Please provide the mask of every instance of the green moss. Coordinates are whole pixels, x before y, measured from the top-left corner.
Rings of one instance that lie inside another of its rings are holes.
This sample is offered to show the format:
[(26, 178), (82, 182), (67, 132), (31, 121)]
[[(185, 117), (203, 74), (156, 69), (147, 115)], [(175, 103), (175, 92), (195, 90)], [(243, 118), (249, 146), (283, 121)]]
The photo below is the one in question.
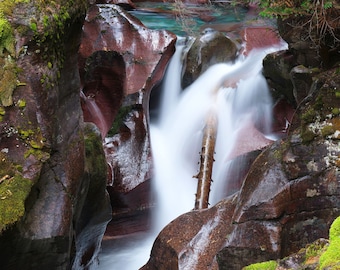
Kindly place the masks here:
[(5, 50), (11, 54), (13, 57), (15, 53), (15, 41), (13, 33), (13, 31), (9, 22), (8, 21), (4, 16), (0, 8), (0, 56), (2, 56)]
[(24, 153), (24, 158), (28, 158), (32, 154), (36, 159), (41, 161), (44, 162), (50, 157), (48, 150), (45, 146), (45, 142), (46, 140), (43, 136), (40, 129), (23, 128), (19, 128), (18, 131), (19, 138), (30, 148)]
[(314, 132), (307, 128), (306, 128), (302, 130), (301, 135), (302, 142), (305, 144), (311, 142), (316, 136), (316, 134)]
[(305, 124), (314, 122), (316, 118), (316, 111), (311, 107), (310, 107), (302, 114), (301, 118)]
[(243, 270), (275, 270), (277, 266), (277, 262), (272, 260), (270, 261), (264, 262), (252, 264), (243, 268)]
[(335, 240), (340, 239), (340, 216), (334, 220), (330, 228), (329, 235), (329, 237), (330, 241), (331, 241)]
[(42, 162), (44, 162), (46, 161), (50, 158), (50, 154), (49, 153), (44, 151), (40, 149), (35, 148), (31, 148), (27, 150), (24, 155), (24, 158), (28, 158), (31, 154), (32, 155), (38, 160)]
[(0, 58), (0, 101), (3, 106), (11, 106), (13, 103), (12, 96), (13, 92), (17, 86), (17, 74), (18, 70), (16, 65), (13, 59), (9, 56), (4, 58)]
[(20, 108), (25, 108), (26, 106), (26, 101), (23, 99), (19, 99), (17, 103), (17, 106)]
[(86, 170), (92, 174), (95, 175), (99, 175), (106, 174), (107, 168), (105, 156), (103, 149), (102, 142), (100, 134), (89, 125), (86, 125), (84, 131), (84, 136), (86, 160)]
[(340, 113), (340, 108), (333, 108), (332, 110), (332, 114), (337, 115), (339, 115)]
[(20, 138), (25, 140), (26, 139), (33, 134), (34, 134), (33, 130), (25, 130), (19, 129), (18, 131)]
[(326, 125), (321, 129), (321, 133), (323, 137), (333, 134), (335, 131), (335, 129), (333, 125)]
[(130, 106), (121, 107), (118, 112), (116, 116), (113, 124), (107, 135), (108, 137), (113, 136), (118, 133), (121, 126), (122, 126), (123, 122), (128, 114), (129, 113), (134, 109), (134, 105), (130, 105)]
[(8, 158), (5, 153), (0, 152), (0, 214), (0, 233), (9, 226), (19, 220), (24, 214), (25, 210), (25, 206), (24, 204), (33, 184), (30, 180), (23, 178), (17, 166), (10, 161), (9, 162)]
[(340, 247), (340, 239), (336, 239), (331, 241), (330, 244), (327, 249), (320, 257), (319, 263), (320, 267), (320, 269), (340, 269), (340, 251), (339, 253)]
[(6, 113), (5, 108), (1, 106), (0, 107), (0, 116), (4, 116)]
[(340, 91), (336, 91), (338, 92), (335, 92), (335, 96), (336, 98), (340, 98)]
[(307, 245), (306, 249), (305, 250), (305, 264), (308, 264), (308, 261), (313, 258), (318, 257), (325, 251), (325, 242), (321, 241), (316, 241), (311, 244)]
[(329, 234), (330, 244), (324, 253), (320, 256), (319, 265), (321, 270), (324, 269), (340, 269), (340, 251), (339, 253), (340, 247), (340, 217), (339, 217), (335, 219), (330, 228)]

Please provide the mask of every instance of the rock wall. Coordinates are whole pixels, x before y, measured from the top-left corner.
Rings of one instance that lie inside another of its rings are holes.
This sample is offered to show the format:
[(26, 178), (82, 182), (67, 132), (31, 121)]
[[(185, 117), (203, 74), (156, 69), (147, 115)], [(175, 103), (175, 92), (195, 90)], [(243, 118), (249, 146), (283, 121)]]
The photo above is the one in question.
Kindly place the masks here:
[[(87, 1), (36, 2), (18, 1), (1, 1), (0, 6), (0, 26), (5, 25), (6, 40), (1, 39), (0, 63), (2, 72), (0, 76), (1, 121), (0, 125), (1, 177), (1, 209), (0, 242), (1, 267), (5, 269), (75, 269), (93, 266), (106, 225), (110, 218), (110, 207), (105, 192), (105, 177), (95, 175), (89, 178), (87, 158), (90, 154), (85, 155), (84, 130), (83, 116), (79, 98), (80, 83), (77, 54), (79, 48), (81, 31), (87, 7)], [(97, 210), (92, 212), (93, 197), (91, 189), (95, 189), (102, 197), (96, 198)], [(97, 232), (90, 237), (87, 231), (89, 226), (96, 227)], [(93, 154), (100, 157), (103, 153)]]
[[(149, 209), (152, 205), (150, 183), (152, 167), (152, 162), (149, 133), (149, 98), (152, 89), (158, 85), (163, 77), (167, 64), (175, 50), (176, 35), (163, 30), (158, 31), (147, 29), (140, 21), (129, 14), (120, 6), (99, 4), (91, 6), (88, 12), (84, 24), (79, 55), (79, 68), (82, 87), (82, 105), (85, 121), (96, 123), (101, 131), (108, 169), (108, 176), (107, 183), (114, 215), (106, 234), (110, 236), (122, 235), (146, 229)], [(140, 226), (136, 226), (134, 219), (139, 220), (143, 216)]]

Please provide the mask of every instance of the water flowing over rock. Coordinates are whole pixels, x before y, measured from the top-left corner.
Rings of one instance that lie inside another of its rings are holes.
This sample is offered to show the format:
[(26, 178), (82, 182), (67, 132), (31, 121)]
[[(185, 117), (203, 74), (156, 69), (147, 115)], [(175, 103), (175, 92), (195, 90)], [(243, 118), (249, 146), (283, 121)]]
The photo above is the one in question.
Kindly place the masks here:
[[(294, 252), (319, 238), (327, 238), (330, 224), (340, 213), (339, 142), (340, 123), (338, 106), (340, 81), (336, 68), (316, 73), (311, 69), (297, 67), (286, 57), (290, 51), (271, 54), (266, 59), (278, 57), (273, 63), (277, 67), (272, 74), (270, 68), (274, 65), (264, 65), (264, 73), (271, 79), (277, 79), (276, 83), (271, 82), (278, 106), (281, 106), (280, 113), (284, 115), (283, 119), (287, 121), (285, 129), (286, 135), (265, 149), (254, 161), (245, 177), (239, 190), (209, 209), (202, 211), (191, 211), (180, 216), (162, 230), (154, 243), (149, 261), (142, 269), (239, 269), (251, 263), (282, 258)], [(286, 84), (290, 85), (290, 93), (277, 91)], [(286, 95), (291, 98), (282, 103), (282, 97)], [(296, 112), (292, 113), (295, 109), (290, 103), (299, 105)], [(227, 213), (221, 219), (220, 213)], [(276, 71), (279, 77), (272, 76)]]

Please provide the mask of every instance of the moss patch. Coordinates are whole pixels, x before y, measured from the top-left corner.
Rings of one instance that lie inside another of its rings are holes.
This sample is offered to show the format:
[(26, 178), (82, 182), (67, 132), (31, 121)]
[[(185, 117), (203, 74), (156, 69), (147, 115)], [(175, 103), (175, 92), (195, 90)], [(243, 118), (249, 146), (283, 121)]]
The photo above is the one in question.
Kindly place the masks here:
[(32, 182), (28, 179), (23, 178), (20, 171), (20, 167), (17, 166), (7, 159), (7, 155), (0, 151), (0, 214), (0, 235), (4, 229), (17, 221), (24, 215), (25, 209), (24, 203), (30, 191), (32, 186)]
[(2, 56), (5, 50), (6, 51), (13, 55), (15, 54), (15, 45), (14, 47), (15, 41), (10, 23), (7, 20), (4, 16), (0, 8), (0, 56)]
[(111, 137), (120, 132), (119, 131), (119, 130), (121, 127), (128, 114), (137, 106), (135, 105), (131, 105), (129, 106), (125, 106), (120, 108), (116, 116), (113, 124), (111, 128), (108, 132), (107, 137)]
[(320, 265), (320, 269), (331, 269), (335, 270), (336, 269), (340, 269), (340, 251), (339, 253), (340, 247), (340, 239), (338, 239), (331, 241), (330, 244), (327, 249), (320, 257), (319, 263)]
[(243, 270), (275, 270), (277, 265), (277, 262), (272, 260), (272, 261), (263, 262), (252, 264), (243, 268)]
[(103, 149), (101, 137), (99, 133), (90, 125), (86, 125), (84, 129), (84, 137), (85, 147), (86, 163), (85, 161), (86, 169), (87, 171), (94, 175), (102, 175), (102, 174), (106, 175), (107, 169), (106, 161), (105, 156)]
[(13, 92), (17, 86), (18, 81), (17, 78), (17, 72), (18, 70), (14, 61), (10, 56), (4, 58), (0, 58), (0, 103), (4, 106), (10, 106), (13, 104), (12, 95)]

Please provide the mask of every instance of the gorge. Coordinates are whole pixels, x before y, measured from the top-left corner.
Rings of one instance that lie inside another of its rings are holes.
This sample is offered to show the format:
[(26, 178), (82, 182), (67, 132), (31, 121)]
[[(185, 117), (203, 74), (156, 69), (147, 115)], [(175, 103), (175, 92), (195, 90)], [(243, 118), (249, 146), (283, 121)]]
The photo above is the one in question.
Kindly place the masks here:
[[(316, 53), (305, 37), (304, 28), (291, 28), (292, 22), (278, 21), (278, 32), (266, 19), (255, 20), (251, 8), (242, 9), (240, 21), (213, 24), (214, 18), (200, 5), (194, 5), (188, 13), (206, 21), (198, 27), (201, 34), (191, 43), (166, 30), (150, 30), (126, 10), (160, 11), (154, 7), (143, 9), (132, 3), (88, 3), (84, 1), (56, 3), (18, 1), (1, 6), (1, 79), (0, 188), (1, 196), (0, 251), (1, 265), (6, 269), (105, 269), (110, 269), (109, 243), (116, 243), (111, 253), (122, 253), (121, 242), (129, 246), (130, 239), (149, 237), (150, 230), (154, 232), (146, 250), (139, 241), (137, 247), (147, 253), (140, 265), (125, 269), (238, 269), (255, 262), (276, 260), (281, 269), (297, 269), (301, 263), (290, 259), (278, 261), (320, 238), (328, 238), (329, 225), (339, 216), (340, 168), (339, 75), (339, 42), (323, 48), (322, 55)], [(218, 117), (219, 124), (245, 124), (235, 136), (238, 140), (237, 151), (227, 150), (223, 144), (233, 137), (230, 127), (219, 127), (214, 165), (220, 172), (227, 168), (227, 160), (238, 165), (227, 173), (230, 181), (226, 187), (225, 176), (213, 175), (210, 208), (194, 211), (195, 178), (205, 113), (210, 109), (209, 101), (216, 98), (216, 106), (224, 109)], [(187, 88), (182, 94), (190, 101), (182, 107), (196, 106), (188, 119), (181, 110), (177, 119), (175, 111), (176, 92), (164, 102), (165, 115), (157, 116), (162, 91), (160, 86), (169, 62), (180, 57), (181, 47), (175, 47), (175, 42), (184, 44), (185, 64), (181, 73), (179, 63), (175, 68), (178, 79), (170, 78), (171, 90)], [(158, 225), (154, 222), (159, 208), (172, 190), (174, 199), (161, 214), (178, 211)], [(175, 155), (176, 167), (159, 169), (156, 163), (171, 157), (176, 147), (185, 152)], [(179, 125), (164, 130), (157, 123), (174, 121)], [(159, 173), (177, 184), (170, 187), (163, 180), (157, 181)], [(192, 169), (184, 176), (180, 175), (183, 164)], [(137, 255), (130, 246), (129, 260), (134, 261)], [(155, 185), (168, 195), (155, 194)], [(336, 5), (330, 11), (336, 17), (339, 11)], [(213, 99), (207, 92), (218, 89)], [(275, 45), (279, 46), (272, 51), (262, 50)], [(191, 129), (196, 131), (185, 135), (180, 132)], [(281, 37), (289, 44), (281, 48)], [(316, 268), (319, 261), (313, 261), (309, 267)], [(338, 37), (339, 29), (335, 26), (333, 34)], [(100, 254), (101, 245), (105, 252), (105, 258)], [(215, 86), (212, 80), (220, 77)], [(168, 147), (165, 155), (162, 147)], [(271, 119), (269, 126), (263, 124)]]

